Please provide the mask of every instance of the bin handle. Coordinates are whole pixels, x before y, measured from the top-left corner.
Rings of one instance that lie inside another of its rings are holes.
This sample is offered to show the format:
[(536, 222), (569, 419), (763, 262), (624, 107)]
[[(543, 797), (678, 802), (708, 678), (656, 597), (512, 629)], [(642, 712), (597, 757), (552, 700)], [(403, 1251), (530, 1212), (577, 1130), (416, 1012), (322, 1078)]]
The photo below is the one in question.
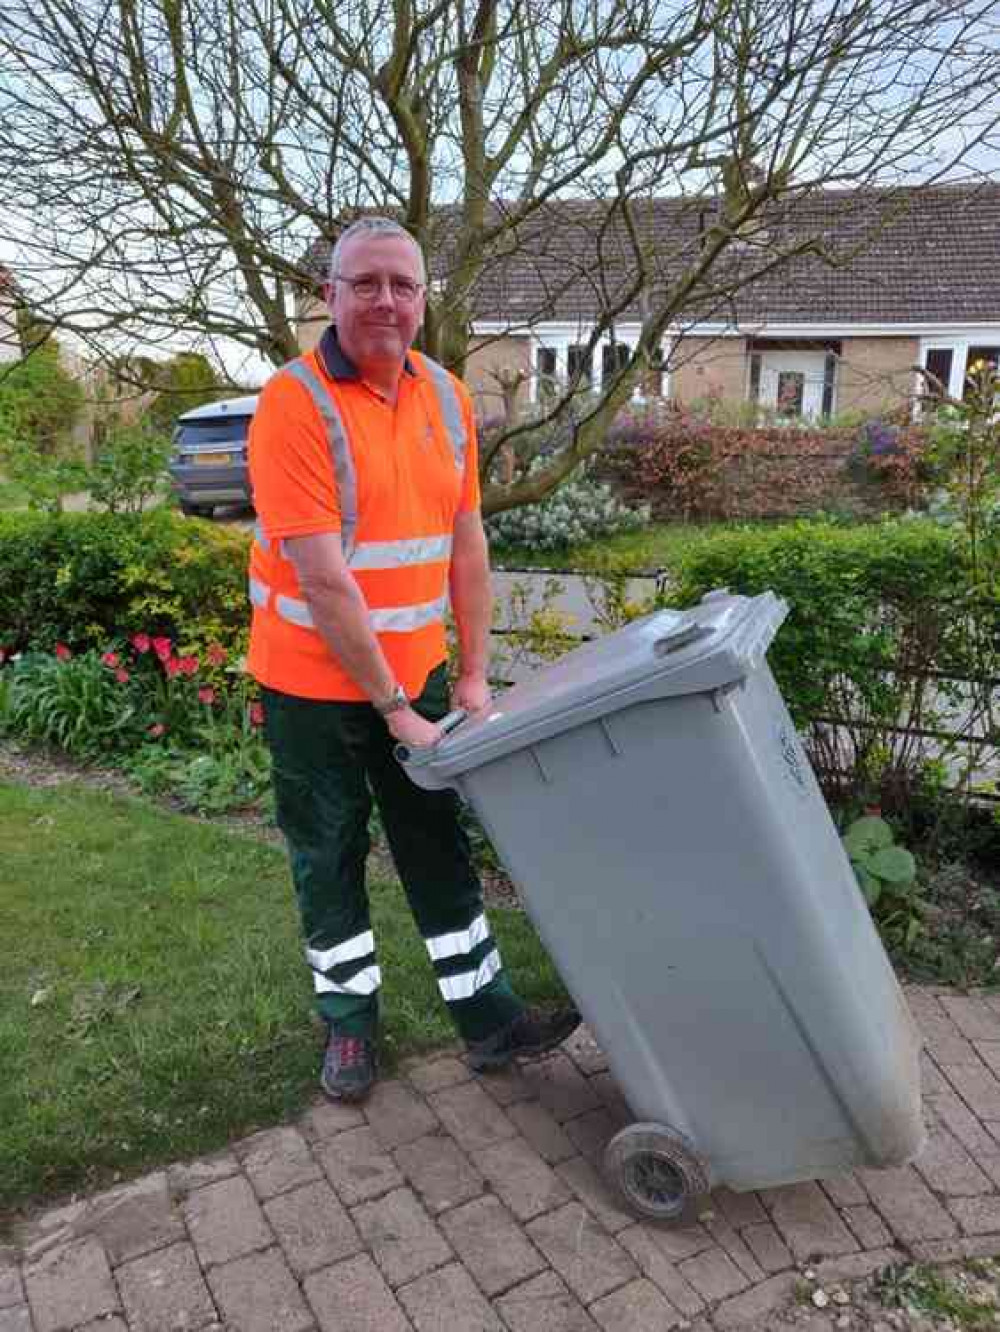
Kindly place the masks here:
[(394, 749), (394, 755), (401, 764), (427, 762), (433, 754), (438, 743), (448, 734), (466, 720), (468, 713), (466, 709), (458, 708), (448, 713), (438, 724), (440, 735), (434, 745), (414, 747), (402, 742), (397, 744)]

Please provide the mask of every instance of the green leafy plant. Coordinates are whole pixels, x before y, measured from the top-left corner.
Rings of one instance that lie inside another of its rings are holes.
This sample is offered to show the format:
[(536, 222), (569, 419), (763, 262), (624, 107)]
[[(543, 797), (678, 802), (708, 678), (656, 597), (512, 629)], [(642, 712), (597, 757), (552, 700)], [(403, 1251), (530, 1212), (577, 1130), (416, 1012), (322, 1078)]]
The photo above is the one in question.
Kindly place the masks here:
[(123, 692), (119, 684), (94, 651), (75, 657), (61, 644), (57, 655), (30, 654), (4, 669), (4, 703), (0, 719), (5, 730), (32, 742), (57, 746), (75, 757), (88, 758), (131, 745), (135, 740), (142, 722), (133, 696)]
[(169, 435), (143, 423), (115, 425), (108, 431), (99, 447), (88, 477), (91, 500), (111, 513), (138, 514), (150, 503), (162, 485), (171, 448)]
[(907, 950), (912, 948), (924, 927), (924, 902), (917, 888), (917, 865), (913, 854), (895, 841), (893, 830), (882, 817), (869, 814), (855, 820), (845, 830), (842, 840), (860, 887), (887, 943)]
[(610, 487), (584, 474), (565, 482), (552, 496), (538, 504), (505, 511), (490, 518), (486, 524), (491, 541), (505, 546), (523, 546), (545, 550), (559, 550), (576, 543), (638, 530), (650, 520), (648, 505), (630, 507), (617, 499)]

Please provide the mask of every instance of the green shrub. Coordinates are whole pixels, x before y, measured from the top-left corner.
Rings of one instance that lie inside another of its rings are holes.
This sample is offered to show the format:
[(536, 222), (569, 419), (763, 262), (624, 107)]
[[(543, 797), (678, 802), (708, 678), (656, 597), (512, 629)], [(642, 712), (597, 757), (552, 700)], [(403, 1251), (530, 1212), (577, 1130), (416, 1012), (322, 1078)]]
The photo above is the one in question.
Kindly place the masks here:
[(540, 503), (505, 511), (488, 519), (487, 530), (491, 540), (501, 545), (522, 546), (545, 550), (556, 550), (581, 542), (637, 530), (649, 521), (648, 505), (632, 508), (619, 501), (608, 486), (583, 475), (568, 480), (551, 496)]
[(983, 666), (972, 645), (963, 606), (966, 560), (961, 538), (927, 521), (887, 521), (879, 525), (853, 528), (806, 521), (770, 530), (739, 530), (707, 540), (680, 558), (674, 603), (688, 606), (714, 587), (754, 596), (768, 588), (787, 600), (792, 611), (769, 653), (769, 661), (795, 721), (804, 732), (817, 773), (829, 783), (844, 781), (855, 795), (893, 810), (904, 804), (935, 746), (927, 732), (955, 728), (956, 717), (943, 718), (946, 709), (962, 710), (967, 697), (951, 677), (975, 675)]
[(147, 423), (115, 424), (106, 434), (99, 447), (87, 479), (92, 501), (102, 506), (110, 513), (139, 514), (158, 492), (164, 479), (172, 446), (169, 434), (157, 431)]
[(91, 647), (102, 651), (134, 633), (168, 636), (182, 653), (198, 652), (215, 643), (238, 655), (244, 650), (250, 620), (246, 590), (247, 534), (183, 519), (168, 511), (156, 510), (144, 515), (74, 514), (51, 516), (27, 513), (0, 514), (0, 649), (10, 652), (36, 648), (50, 652), (59, 641), (79, 652)]

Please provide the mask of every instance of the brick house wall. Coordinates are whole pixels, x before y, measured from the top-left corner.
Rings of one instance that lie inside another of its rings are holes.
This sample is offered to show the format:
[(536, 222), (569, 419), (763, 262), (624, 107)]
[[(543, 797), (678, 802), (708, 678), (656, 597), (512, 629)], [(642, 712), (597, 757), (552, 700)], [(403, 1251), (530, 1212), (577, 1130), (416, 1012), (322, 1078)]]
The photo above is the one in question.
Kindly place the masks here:
[(876, 412), (900, 403), (912, 395), (914, 378), (912, 369), (919, 359), (919, 340), (914, 337), (850, 337), (844, 339), (837, 375), (836, 409), (838, 413), (861, 410)]
[(746, 339), (737, 337), (715, 338), (687, 337), (676, 344), (670, 359), (669, 397), (686, 404), (713, 394), (732, 402), (744, 402), (747, 396)]

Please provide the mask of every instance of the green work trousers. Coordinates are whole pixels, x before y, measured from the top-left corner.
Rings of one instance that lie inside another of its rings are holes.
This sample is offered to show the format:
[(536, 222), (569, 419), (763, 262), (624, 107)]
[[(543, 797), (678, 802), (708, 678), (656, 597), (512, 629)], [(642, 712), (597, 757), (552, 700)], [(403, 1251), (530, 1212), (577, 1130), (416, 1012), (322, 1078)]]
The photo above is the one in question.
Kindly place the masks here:
[[(287, 843), (306, 947), (320, 1014), (343, 1034), (371, 1036), (376, 1028), (381, 977), (371, 925), (365, 873), (373, 795), (412, 912), (426, 944), (439, 988), (460, 1034), (467, 1042), (481, 1039), (512, 1020), (523, 1008), (508, 982), (484, 914), (481, 886), (471, 862), (468, 841), (458, 821), (458, 799), (451, 791), (425, 791), (411, 782), (393, 754), (394, 742), (382, 717), (367, 703), (312, 700), (264, 689), (265, 734), (272, 757), (277, 819)], [(449, 708), (447, 675), (443, 665), (431, 673), (414, 707), (425, 719), (440, 720)]]

